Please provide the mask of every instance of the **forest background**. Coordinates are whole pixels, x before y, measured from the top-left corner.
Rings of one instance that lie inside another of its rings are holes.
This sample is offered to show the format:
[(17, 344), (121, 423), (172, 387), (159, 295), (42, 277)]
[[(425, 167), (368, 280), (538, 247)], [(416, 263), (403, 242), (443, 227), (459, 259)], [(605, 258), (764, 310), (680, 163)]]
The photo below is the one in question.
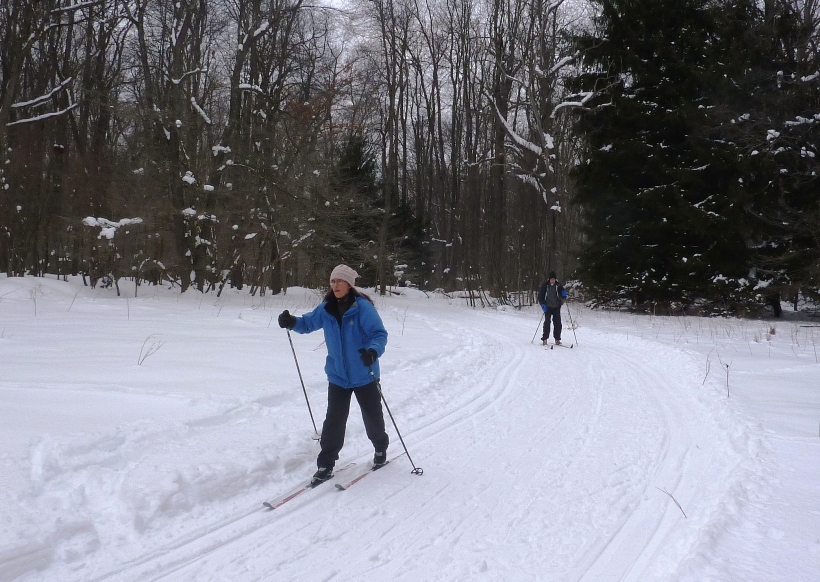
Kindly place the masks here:
[(167, 282), (206, 291), (249, 286), (252, 294), (278, 293), (290, 286), (322, 287), (332, 266), (344, 261), (358, 270), (364, 286), (411, 285), (425, 290), (468, 291), (474, 301), (485, 294), (516, 304), (529, 302), (549, 269), (575, 281), (587, 300), (680, 311), (698, 307), (739, 312), (777, 295), (794, 302), (820, 299), (820, 190), (817, 179), (820, 113), (819, 0), (353, 0), (323, 4), (289, 0), (22, 0), (0, 4), (0, 268), (9, 275), (82, 274), (92, 286)]

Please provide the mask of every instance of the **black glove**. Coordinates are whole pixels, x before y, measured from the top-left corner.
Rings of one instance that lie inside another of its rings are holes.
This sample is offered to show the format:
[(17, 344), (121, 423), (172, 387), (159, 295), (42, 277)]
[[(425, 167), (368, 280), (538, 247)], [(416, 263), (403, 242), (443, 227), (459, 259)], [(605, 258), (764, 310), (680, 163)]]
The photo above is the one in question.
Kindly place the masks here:
[(288, 310), (284, 310), (279, 316), (278, 319), (278, 323), (281, 328), (292, 329), (296, 324), (296, 318), (290, 314)]
[(365, 366), (372, 366), (376, 361), (378, 357), (377, 352), (373, 349), (366, 349), (362, 348), (358, 350), (361, 355), (361, 359)]

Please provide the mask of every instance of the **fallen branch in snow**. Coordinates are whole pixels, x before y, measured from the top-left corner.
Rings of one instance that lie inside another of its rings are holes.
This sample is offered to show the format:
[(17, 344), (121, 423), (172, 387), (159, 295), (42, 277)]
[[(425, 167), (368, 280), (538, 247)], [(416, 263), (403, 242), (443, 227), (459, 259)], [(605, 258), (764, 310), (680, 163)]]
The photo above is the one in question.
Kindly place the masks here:
[(78, 297), (79, 292), (77, 292), (74, 297), (67, 311), (68, 312), (70, 312), (70, 310), (76, 300), (77, 295)]
[(718, 357), (721, 364), (725, 369), (726, 371), (727, 396), (728, 399), (730, 397), (729, 386), (729, 371), (730, 363), (723, 363), (718, 353)]
[(705, 382), (708, 377), (709, 372), (710, 370), (710, 366), (711, 362), (710, 357), (711, 351), (707, 354), (706, 367), (706, 373), (704, 379), (701, 386), (705, 385)]
[(398, 321), (402, 323), (402, 330), (401, 334), (403, 337), (404, 333), (405, 323), (406, 323), (407, 311), (408, 308), (405, 308), (402, 319), (401, 317), (400, 319), (398, 315), (396, 312), (395, 317)]
[(731, 397), (730, 396), (729, 387), (729, 364), (724, 364), (726, 371), (727, 394), (727, 398)]
[(37, 284), (29, 291), (29, 295), (34, 304), (34, 315), (37, 316), (37, 300), (38, 296), (46, 297), (46, 294), (44, 288), (41, 284)]
[(145, 346), (150, 339), (155, 336), (152, 334), (147, 337), (142, 346), (138, 360), (138, 365), (141, 365), (147, 358), (155, 353), (164, 345), (165, 341), (159, 341), (153, 342), (150, 346), (146, 352)]
[(684, 517), (688, 519), (688, 518), (685, 513), (680, 504), (674, 497), (674, 496), (665, 489), (661, 489), (657, 487), (655, 488), (661, 491), (670, 497), (673, 501), (678, 507), (681, 511)]

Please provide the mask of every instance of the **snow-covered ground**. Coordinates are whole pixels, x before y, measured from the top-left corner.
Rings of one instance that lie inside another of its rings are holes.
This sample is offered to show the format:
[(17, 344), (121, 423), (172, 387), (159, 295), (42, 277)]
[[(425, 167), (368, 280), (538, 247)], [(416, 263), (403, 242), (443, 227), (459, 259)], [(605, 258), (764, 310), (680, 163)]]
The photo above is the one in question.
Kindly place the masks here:
[[(817, 581), (820, 575), (820, 323), (654, 317), (592, 311), (569, 304), (578, 344), (572, 349), (546, 350), (531, 342), (541, 312), (468, 308), (463, 301), (409, 291), (375, 300), (390, 335), (382, 366), (384, 394), (421, 476), (413, 475), (406, 455), (342, 493), (326, 484), (270, 513), (260, 503), (292, 491), (312, 475), (318, 448), (287, 336), (275, 323), (282, 308), (301, 314), (319, 303), (316, 292), (292, 288), (286, 295), (258, 297), (231, 290), (221, 297), (149, 287), (122, 286), (123, 295), (48, 278), (1, 279), (0, 289), (0, 580), (38, 581), (349, 581), (512, 580), (575, 581)], [(317, 424), (324, 418), (324, 347), (320, 334), (292, 336)], [(343, 475), (355, 475), (371, 461), (372, 451), (354, 403), (341, 462), (358, 464)], [(388, 417), (392, 456), (403, 450)], [(565, 342), (576, 341), (565, 309)]]

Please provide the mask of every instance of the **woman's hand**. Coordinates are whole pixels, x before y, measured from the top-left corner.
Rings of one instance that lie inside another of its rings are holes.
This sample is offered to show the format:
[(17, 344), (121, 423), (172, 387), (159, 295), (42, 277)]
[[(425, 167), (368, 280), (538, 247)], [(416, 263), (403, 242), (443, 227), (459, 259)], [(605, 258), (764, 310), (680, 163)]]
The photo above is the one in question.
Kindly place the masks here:
[(361, 355), (361, 359), (365, 366), (371, 367), (375, 363), (378, 358), (377, 352), (373, 349), (366, 349), (362, 348), (358, 351)]
[(284, 310), (279, 316), (278, 319), (278, 323), (281, 328), (292, 329), (296, 324), (296, 318), (290, 314), (288, 310)]

